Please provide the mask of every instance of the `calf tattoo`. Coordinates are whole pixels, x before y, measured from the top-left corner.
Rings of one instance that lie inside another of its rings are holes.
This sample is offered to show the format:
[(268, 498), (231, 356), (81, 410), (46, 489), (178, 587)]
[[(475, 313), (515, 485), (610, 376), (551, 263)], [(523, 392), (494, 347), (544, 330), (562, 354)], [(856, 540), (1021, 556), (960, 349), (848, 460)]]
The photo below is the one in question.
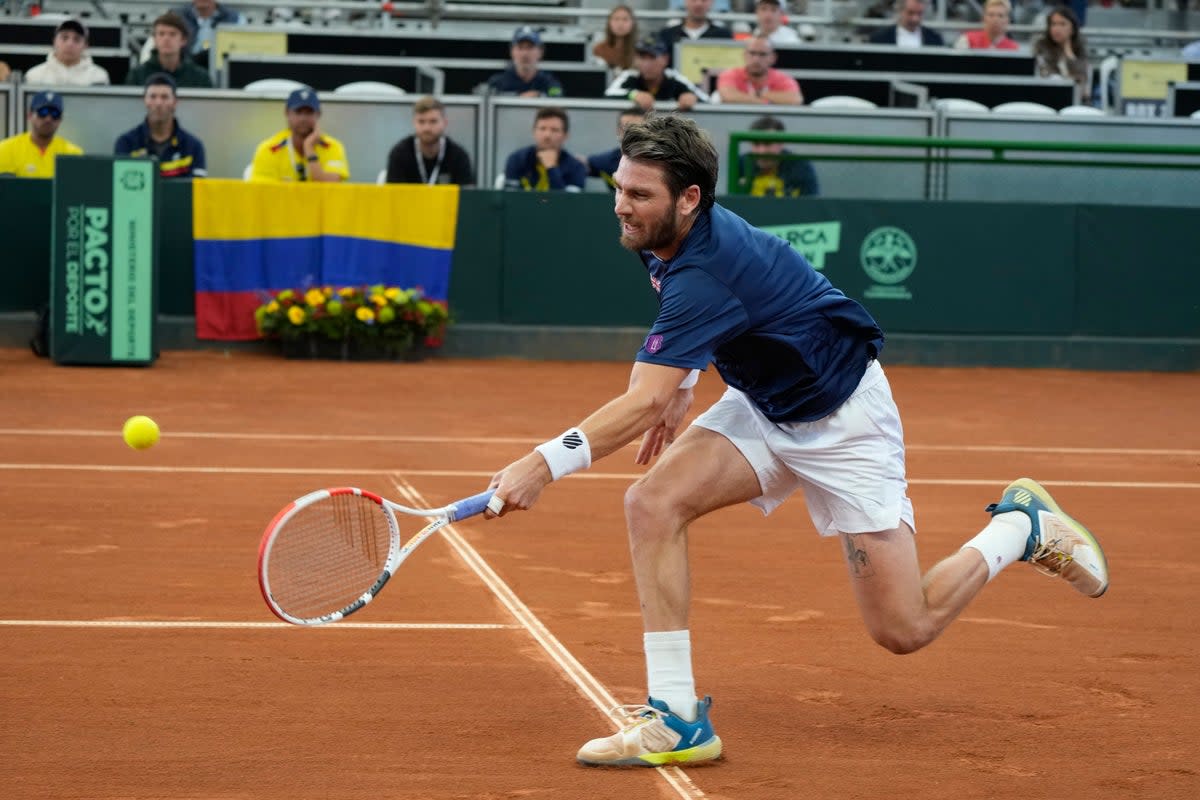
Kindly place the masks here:
[(867, 552), (858, 546), (856, 535), (844, 533), (841, 537), (851, 576), (857, 578), (868, 578), (874, 575), (874, 570)]

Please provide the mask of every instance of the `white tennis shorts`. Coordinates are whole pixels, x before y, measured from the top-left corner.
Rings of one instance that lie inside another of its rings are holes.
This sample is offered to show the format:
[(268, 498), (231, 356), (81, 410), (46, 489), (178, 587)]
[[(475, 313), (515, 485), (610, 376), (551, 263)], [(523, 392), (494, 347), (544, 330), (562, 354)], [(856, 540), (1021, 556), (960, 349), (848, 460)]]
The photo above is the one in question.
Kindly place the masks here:
[(814, 422), (772, 423), (744, 393), (731, 388), (693, 423), (724, 435), (738, 448), (757, 474), (763, 494), (750, 502), (768, 515), (798, 488), (802, 488), (813, 523), (822, 536), (890, 530), (905, 522), (915, 532), (913, 506), (906, 494), (905, 459), (902, 425), (884, 371), (877, 361), (871, 361), (855, 392), (833, 414)]

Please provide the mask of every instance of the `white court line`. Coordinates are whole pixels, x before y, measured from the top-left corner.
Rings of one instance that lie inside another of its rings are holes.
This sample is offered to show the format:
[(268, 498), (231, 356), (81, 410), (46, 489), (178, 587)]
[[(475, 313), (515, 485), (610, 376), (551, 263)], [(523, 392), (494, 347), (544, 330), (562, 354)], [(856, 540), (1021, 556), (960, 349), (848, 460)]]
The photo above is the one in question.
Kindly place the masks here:
[[(92, 628), (203, 629), (293, 629), (297, 626), (281, 622), (171, 620), (27, 620), (9, 619), (0, 621), (0, 627), (45, 627)], [(514, 624), (484, 623), (370, 623), (342, 622), (335, 625), (311, 626), (321, 630), (354, 629), (404, 630), (516, 630), (522, 627)]]
[[(295, 441), (306, 442), (365, 442), (431, 444), (514, 444), (537, 445), (542, 439), (512, 437), (480, 436), (440, 436), (385, 434), (273, 433), (230, 431), (171, 431), (163, 434), (172, 438), (190, 439)], [(960, 445), (910, 444), (905, 449), (941, 452), (1011, 453), (1036, 453), (1066, 455), (1111, 455), (1200, 456), (1200, 449), (1031, 446), (1013, 445)], [(117, 430), (99, 429), (63, 429), (0, 428), (0, 436), (30, 436), (42, 438), (49, 436), (91, 437), (106, 438), (119, 436)], [(630, 447), (640, 443), (632, 442)]]
[[(396, 469), (378, 469), (331, 466), (323, 468), (250, 467), (86, 464), (10, 463), (0, 463), (0, 470), (13, 470), (111, 472), (185, 474), (226, 474), (356, 476), (390, 476), (396, 474)], [(1200, 482), (1079, 481), (1063, 480), (1038, 480), (1043, 486), (1052, 487), (1131, 489), (1170, 489), (1193, 490), (1200, 489)], [(976, 486), (994, 487), (1007, 485), (1014, 479), (1011, 475), (997, 478), (977, 479), (939, 478), (908, 478), (909, 485)], [(420, 477), (474, 478), (489, 481), (494, 475), (495, 471), (461, 470), (437, 470), (406, 469), (403, 474)], [(608, 473), (591, 470), (567, 476), (569, 480), (637, 480), (644, 473)]]
[[(452, 524), (441, 529), (440, 534), (542, 648), (560, 667), (586, 698), (610, 720), (620, 722), (609, 712), (619, 704), (616, 699), (567, 649), (490, 566), (474, 547), (455, 530)], [(682, 800), (700, 800), (706, 796), (680, 767), (655, 767), (657, 773), (671, 786)], [(418, 507), (430, 507), (429, 503), (403, 476), (391, 474), (392, 483), (406, 500)]]

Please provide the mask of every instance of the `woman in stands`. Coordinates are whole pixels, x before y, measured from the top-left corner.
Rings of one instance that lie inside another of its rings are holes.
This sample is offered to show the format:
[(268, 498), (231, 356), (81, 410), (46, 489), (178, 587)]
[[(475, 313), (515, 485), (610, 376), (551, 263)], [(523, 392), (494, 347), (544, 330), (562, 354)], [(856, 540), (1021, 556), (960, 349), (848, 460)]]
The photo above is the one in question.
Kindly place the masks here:
[(592, 54), (598, 61), (607, 65), (614, 76), (623, 71), (633, 67), (635, 59), (634, 45), (637, 41), (638, 31), (637, 22), (632, 8), (626, 5), (616, 5), (608, 16), (603, 34), (599, 36), (592, 49)]
[(984, 5), (982, 29), (964, 32), (956, 41), (954, 45), (955, 49), (986, 49), (1019, 50), (1019, 44), (1007, 35), (1010, 23), (1011, 7), (1009, 0), (988, 0)]
[(1080, 31), (1079, 19), (1072, 10), (1065, 6), (1058, 6), (1048, 14), (1046, 31), (1035, 40), (1033, 50), (1036, 60), (1038, 74), (1044, 77), (1059, 76), (1072, 79), (1080, 86), (1082, 103), (1090, 102), (1090, 69), (1087, 58), (1086, 42)]

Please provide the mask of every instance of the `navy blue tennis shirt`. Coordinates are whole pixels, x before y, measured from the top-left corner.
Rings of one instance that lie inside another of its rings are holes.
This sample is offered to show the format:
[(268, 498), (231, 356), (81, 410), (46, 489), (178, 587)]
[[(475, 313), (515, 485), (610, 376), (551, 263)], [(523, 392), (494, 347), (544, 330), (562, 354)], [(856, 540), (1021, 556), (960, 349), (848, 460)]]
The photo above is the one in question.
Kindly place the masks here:
[(636, 360), (690, 369), (705, 368), (711, 361), (727, 384), (745, 393), (772, 422), (810, 422), (831, 414), (855, 391), (869, 363), (882, 350), (884, 334), (865, 308), (836, 289), (784, 240), (756, 228), (718, 204), (708, 212), (701, 212), (674, 257), (664, 263), (649, 251), (640, 252), (660, 301), (660, 311)]

